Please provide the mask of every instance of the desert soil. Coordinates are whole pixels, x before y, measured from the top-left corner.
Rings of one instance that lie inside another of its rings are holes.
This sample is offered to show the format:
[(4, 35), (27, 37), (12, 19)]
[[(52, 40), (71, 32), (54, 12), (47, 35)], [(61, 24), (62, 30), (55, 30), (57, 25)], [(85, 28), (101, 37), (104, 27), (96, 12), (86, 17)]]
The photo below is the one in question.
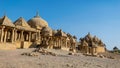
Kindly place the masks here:
[(87, 56), (85, 56), (80, 53), (77, 55), (68, 55), (69, 52), (61, 50), (47, 50), (55, 53), (59, 56), (46, 55), (42, 55), (40, 54), (37, 56), (32, 56), (20, 55), (23, 53), (30, 53), (35, 49), (17, 49), (15, 50), (0, 50), (0, 68), (120, 68), (120, 59), (114, 59), (102, 58)]

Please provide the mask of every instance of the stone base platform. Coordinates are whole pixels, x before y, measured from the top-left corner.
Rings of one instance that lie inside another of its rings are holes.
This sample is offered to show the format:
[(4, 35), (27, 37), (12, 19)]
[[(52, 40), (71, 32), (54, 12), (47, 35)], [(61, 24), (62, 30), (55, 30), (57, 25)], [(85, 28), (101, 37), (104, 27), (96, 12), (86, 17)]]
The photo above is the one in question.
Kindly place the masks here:
[(23, 48), (32, 48), (36, 46), (37, 45), (31, 42), (27, 42), (23, 41), (25, 42), (20, 42), (10, 43), (6, 42), (8, 43), (0, 43), (0, 50), (10, 50)]

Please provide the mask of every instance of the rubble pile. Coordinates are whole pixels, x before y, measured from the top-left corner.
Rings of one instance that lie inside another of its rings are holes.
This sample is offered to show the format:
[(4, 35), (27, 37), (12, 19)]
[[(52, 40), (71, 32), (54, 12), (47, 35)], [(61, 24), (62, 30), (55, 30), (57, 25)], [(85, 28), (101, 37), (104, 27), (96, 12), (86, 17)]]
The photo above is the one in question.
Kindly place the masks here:
[(36, 52), (32, 52), (30, 53), (23, 53), (20, 55), (32, 56), (36, 56), (40, 55)]
[(116, 58), (112, 56), (108, 56), (100, 54), (96, 56), (102, 58), (114, 59)]
[(39, 48), (34, 51), (37, 52), (38, 52), (42, 54), (43, 55), (48, 55), (57, 56), (55, 53), (51, 52), (48, 51), (43, 48)]
[(52, 52), (50, 52), (42, 48), (39, 48), (30, 53), (24, 53), (20, 55), (34, 56), (39, 56), (40, 54), (45, 55), (49, 55), (56, 56), (58, 55)]

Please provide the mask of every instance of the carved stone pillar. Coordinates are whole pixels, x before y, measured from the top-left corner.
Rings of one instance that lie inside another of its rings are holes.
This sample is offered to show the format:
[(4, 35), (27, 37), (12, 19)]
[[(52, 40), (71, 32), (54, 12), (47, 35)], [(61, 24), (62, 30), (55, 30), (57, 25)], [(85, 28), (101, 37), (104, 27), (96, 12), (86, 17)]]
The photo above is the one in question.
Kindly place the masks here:
[(89, 48), (90, 47), (86, 46), (86, 53), (89, 54)]
[(38, 32), (38, 39), (40, 42), (40, 29)]
[(62, 40), (61, 38), (60, 41), (60, 47), (63, 47)]
[(96, 55), (97, 54), (96, 51), (96, 47), (94, 47), (93, 50), (93, 54)]
[(60, 39), (58, 39), (58, 47), (60, 47)]
[(58, 39), (57, 37), (57, 48), (59, 44)]
[(35, 33), (35, 40), (38, 40), (37, 33)]
[(91, 54), (94, 55), (94, 47), (91, 47)]
[(59, 48), (61, 44), (60, 43), (60, 37), (58, 40), (58, 46)]
[(11, 40), (12, 44), (14, 42), (14, 38), (15, 32), (14, 34), (15, 29), (16, 28), (12, 29), (12, 36)]
[(54, 43), (55, 41), (55, 48), (57, 45), (57, 40), (55, 39)]
[(89, 54), (91, 54), (91, 47), (89, 47)]
[(18, 37), (17, 32), (17, 30), (15, 30), (14, 33), (14, 41), (18, 40), (17, 39), (17, 35)]
[(5, 26), (3, 26), (1, 30), (1, 39), (0, 37), (1, 42), (3, 42), (4, 30)]
[(66, 38), (65, 45), (67, 49), (67, 40)]
[(7, 30), (5, 30), (4, 39), (4, 44), (6, 42)]
[(24, 41), (23, 31), (22, 30), (20, 36), (21, 34), (20, 38), (21, 36), (21, 41)]
[(55, 46), (57, 46), (57, 39), (55, 39)]
[(29, 42), (31, 42), (31, 32), (29, 32)]
[(22, 40), (21, 39), (21, 35), (22, 34), (18, 33), (18, 41)]
[(97, 48), (95, 48), (95, 53), (97, 56)]

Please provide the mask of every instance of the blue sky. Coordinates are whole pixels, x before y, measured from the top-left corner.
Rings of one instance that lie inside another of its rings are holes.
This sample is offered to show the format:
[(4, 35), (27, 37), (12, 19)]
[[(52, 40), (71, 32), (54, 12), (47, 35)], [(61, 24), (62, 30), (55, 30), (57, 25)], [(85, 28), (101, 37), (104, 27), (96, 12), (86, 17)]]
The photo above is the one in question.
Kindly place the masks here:
[(112, 49), (115, 45), (116, 46), (120, 48), (120, 30), (119, 32), (120, 26), (120, 1), (118, 0), (0, 0), (0, 17), (2, 17), (6, 12), (6, 14), (13, 22), (20, 17), (22, 17), (26, 19), (24, 20), (28, 20), (32, 18), (36, 15), (36, 11), (39, 11), (40, 16), (48, 22), (49, 26), (53, 29), (60, 29), (60, 27), (63, 31), (73, 34), (71, 35), (76, 35), (78, 38), (83, 37), (89, 32), (93, 35), (95, 35), (101, 39), (107, 46), (108, 49)]

